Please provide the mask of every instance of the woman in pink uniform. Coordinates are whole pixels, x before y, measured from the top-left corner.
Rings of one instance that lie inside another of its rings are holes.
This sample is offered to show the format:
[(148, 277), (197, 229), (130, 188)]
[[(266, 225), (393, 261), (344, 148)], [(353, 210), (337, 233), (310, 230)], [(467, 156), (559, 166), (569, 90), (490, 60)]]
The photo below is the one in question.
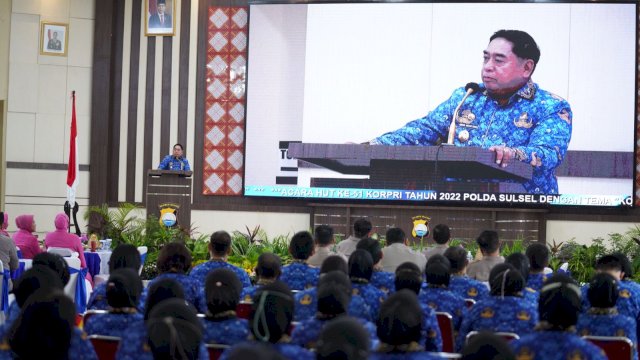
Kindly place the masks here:
[(27, 259), (33, 259), (34, 256), (42, 252), (37, 238), (33, 233), (36, 229), (36, 224), (33, 215), (27, 214), (18, 216), (15, 221), (18, 228), (18, 230), (14, 233), (12, 238), (22, 254), (22, 258)]
[(44, 241), (46, 247), (49, 248), (55, 247), (62, 248), (67, 248), (79, 254), (79, 259), (81, 264), (81, 268), (86, 268), (86, 264), (83, 247), (81, 243), (80, 238), (76, 235), (68, 232), (69, 224), (69, 220), (66, 214), (62, 213), (57, 214), (54, 222), (55, 224), (56, 230), (47, 234)]

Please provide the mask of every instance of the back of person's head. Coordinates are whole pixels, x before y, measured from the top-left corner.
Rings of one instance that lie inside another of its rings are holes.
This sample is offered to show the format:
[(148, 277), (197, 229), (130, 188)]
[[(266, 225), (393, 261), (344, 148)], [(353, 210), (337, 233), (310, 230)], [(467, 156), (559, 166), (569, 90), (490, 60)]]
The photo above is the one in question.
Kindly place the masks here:
[(191, 253), (184, 244), (177, 242), (172, 242), (163, 246), (159, 253), (157, 261), (157, 266), (160, 273), (174, 272), (181, 273), (187, 273), (191, 267), (192, 261)]
[(448, 287), (450, 282), (451, 270), (450, 264), (446, 257), (437, 254), (430, 257), (426, 265), (425, 270), (425, 274), (427, 283), (432, 286), (437, 286)]
[(295, 234), (292, 238), (289, 245), (289, 251), (294, 259), (302, 260), (306, 260), (313, 254), (314, 250), (314, 243), (312, 235), (307, 231), (300, 231)]
[(406, 262), (401, 264), (396, 268), (394, 281), (395, 285), (395, 290), (398, 291), (403, 289), (407, 289), (413, 291), (417, 295), (419, 294), (422, 284), (422, 274), (419, 267), (414, 263), (410, 262)]
[(209, 312), (212, 318), (219, 316), (229, 317), (228, 312), (235, 310), (240, 298), (242, 290), (242, 284), (235, 273), (228, 269), (222, 268), (218, 268), (207, 275), (205, 283), (205, 291), (207, 306)]
[(352, 281), (367, 282), (370, 280), (373, 273), (373, 260), (369, 252), (364, 250), (356, 250), (350, 255), (348, 265), (349, 271), (349, 275)]
[(467, 256), (467, 251), (460, 246), (450, 246), (443, 254), (449, 261), (451, 268), (451, 273), (456, 274), (461, 272), (465, 269), (469, 262)]
[(255, 270), (256, 274), (259, 279), (276, 279), (280, 276), (281, 272), (281, 261), (280, 257), (272, 253), (265, 252), (261, 254), (258, 258), (257, 264)]
[(334, 239), (334, 232), (333, 228), (327, 225), (320, 225), (315, 228), (314, 235), (315, 241), (317, 245), (322, 246), (327, 246), (333, 243)]
[(448, 226), (444, 224), (439, 224), (434, 227), (433, 231), (433, 235), (432, 235), (435, 242), (439, 244), (446, 244), (450, 239), (450, 230)]
[(254, 360), (288, 360), (273, 347), (264, 343), (246, 342), (235, 345), (225, 352), (225, 358), (228, 360), (245, 360), (249, 359)]
[(480, 250), (485, 254), (492, 254), (499, 250), (500, 244), (497, 232), (489, 230), (485, 230), (477, 237), (476, 241), (479, 246)]
[(366, 360), (368, 357), (368, 353), (371, 346), (369, 335), (361, 323), (354, 318), (344, 316), (335, 319), (323, 326), (316, 345), (316, 360)]
[(618, 282), (612, 275), (605, 273), (599, 273), (594, 275), (594, 276), (590, 282), (587, 293), (587, 297), (592, 307), (597, 308), (611, 308), (615, 306), (619, 296), (618, 289)]
[(622, 278), (624, 268), (620, 258), (612, 255), (604, 255), (596, 260), (596, 264), (595, 267), (598, 272), (606, 272), (614, 276), (614, 277), (618, 277)]
[(165, 300), (176, 298), (184, 300), (185, 296), (184, 290), (181, 284), (172, 279), (164, 278), (153, 282), (149, 287), (144, 309), (145, 310), (144, 317), (146, 321), (149, 317), (150, 313), (156, 305)]
[(212, 234), (210, 238), (210, 242), (209, 246), (210, 250), (215, 256), (222, 257), (226, 256), (230, 250), (231, 244), (231, 236), (225, 231), (217, 231)]
[(351, 298), (351, 289), (349, 281), (345, 274), (337, 271), (323, 275), (322, 282), (319, 282), (317, 289), (317, 306), (318, 318), (325, 319), (333, 318), (339, 315), (346, 314)]
[(534, 63), (534, 70), (540, 58), (540, 50), (534, 39), (526, 32), (519, 30), (503, 30), (505, 29), (496, 31), (490, 38), (490, 42), (497, 38), (501, 38), (506, 40), (512, 44), (512, 52), (521, 59), (531, 59)]
[(525, 280), (525, 284), (528, 278), (529, 274), (530, 264), (527, 256), (521, 253), (514, 253), (505, 258), (505, 263), (511, 264), (516, 270), (518, 270)]
[(496, 265), (491, 269), (489, 277), (489, 283), (492, 296), (519, 296), (524, 288), (526, 282), (520, 272), (512, 265), (508, 263), (502, 263)]
[(464, 347), (461, 354), (463, 360), (514, 360), (516, 359), (515, 355), (506, 340), (493, 333), (484, 331), (472, 337)]
[(550, 252), (548, 248), (544, 243), (537, 242), (528, 246), (526, 250), (526, 255), (529, 261), (531, 271), (536, 272), (540, 272), (544, 270), (544, 268), (548, 266), (550, 257)]
[(5, 220), (5, 213), (1, 211), (0, 212), (0, 228), (2, 228), (4, 224)]
[(198, 318), (196, 309), (185, 301), (180, 299), (168, 299), (158, 304), (151, 312), (146, 324), (148, 336), (148, 344), (153, 354), (153, 358), (157, 360), (171, 359), (194, 360), (199, 358), (199, 350), (203, 335), (203, 326)]
[(386, 241), (387, 245), (390, 245), (396, 243), (404, 243), (406, 239), (406, 235), (404, 231), (400, 228), (394, 227), (396, 228), (391, 228), (387, 230), (386, 235)]
[(59, 277), (63, 285), (66, 286), (70, 279), (70, 275), (68, 263), (64, 259), (63, 257), (57, 254), (48, 252), (43, 252), (34, 256), (32, 263), (33, 267), (43, 266), (48, 268), (54, 271)]
[(422, 321), (422, 310), (416, 294), (409, 290), (400, 290), (391, 295), (381, 304), (379, 315), (377, 322), (377, 334), (380, 341), (395, 349), (389, 351), (398, 352), (396, 351), (404, 352), (401, 345), (407, 345), (413, 342), (418, 343), (421, 337)]
[(141, 259), (140, 254), (135, 246), (128, 244), (119, 244), (113, 251), (109, 259), (109, 271), (111, 272), (117, 269), (124, 268), (130, 268), (138, 271), (141, 265)]
[(250, 329), (254, 338), (258, 341), (264, 342), (277, 343), (287, 331), (293, 318), (294, 300), (291, 292), (288, 286), (284, 283), (280, 281), (276, 281), (270, 284), (267, 284), (258, 289), (254, 295), (252, 306), (252, 312), (250, 318)]
[(41, 266), (34, 267), (24, 272), (14, 285), (13, 292), (15, 296), (15, 300), (20, 308), (23, 308), (30, 296), (40, 290), (47, 292), (52, 292), (57, 290), (62, 291), (64, 287), (60, 278), (54, 271), (47, 267)]
[(74, 302), (59, 290), (42, 289), (33, 294), (25, 304), (18, 320), (13, 323), (8, 336), (10, 349), (21, 359), (69, 359), (69, 350), (75, 322), (76, 310)]
[(366, 219), (362, 218), (355, 221), (353, 226), (354, 230), (354, 236), (361, 239), (367, 236), (368, 236), (372, 229), (372, 225), (371, 222)]
[(538, 306), (540, 321), (545, 323), (547, 329), (558, 330), (564, 331), (576, 324), (577, 322), (581, 307), (581, 290), (575, 281), (571, 278), (563, 274), (556, 274), (547, 279), (540, 291)]
[(379, 241), (372, 238), (365, 238), (357, 242), (356, 249), (360, 249), (369, 252), (373, 259), (374, 265), (379, 263), (382, 258), (383, 254), (382, 252), (382, 248)]
[(320, 274), (327, 273), (333, 271), (341, 271), (348, 275), (348, 266), (346, 262), (343, 257), (336, 255), (332, 255), (323, 260), (320, 269)]
[(623, 279), (629, 279), (633, 277), (633, 268), (631, 263), (628, 257), (624, 254), (620, 252), (615, 252), (610, 255), (612, 256), (618, 259), (618, 260), (622, 266), (622, 270), (624, 274)]
[(30, 232), (34, 231), (33, 230), (34, 216), (30, 214), (26, 214), (24, 215), (20, 215), (15, 218), (15, 222), (16, 226), (18, 229)]
[(135, 270), (127, 268), (120, 268), (111, 273), (106, 285), (106, 292), (107, 302), (110, 307), (115, 309), (128, 308), (136, 308), (138, 304), (143, 288), (142, 282), (138, 274)]

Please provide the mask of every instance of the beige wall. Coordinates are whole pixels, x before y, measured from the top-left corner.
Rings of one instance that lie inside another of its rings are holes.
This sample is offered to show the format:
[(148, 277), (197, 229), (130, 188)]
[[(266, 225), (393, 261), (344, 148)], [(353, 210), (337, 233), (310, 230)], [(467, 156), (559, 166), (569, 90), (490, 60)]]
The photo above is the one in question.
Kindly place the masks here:
[[(6, 116), (6, 103), (8, 91), (9, 51), (10, 30), (11, 18), (11, 0), (0, 0), (0, 174), (5, 173), (5, 152)], [(4, 209), (5, 177), (1, 175), (0, 176), (0, 209)]]

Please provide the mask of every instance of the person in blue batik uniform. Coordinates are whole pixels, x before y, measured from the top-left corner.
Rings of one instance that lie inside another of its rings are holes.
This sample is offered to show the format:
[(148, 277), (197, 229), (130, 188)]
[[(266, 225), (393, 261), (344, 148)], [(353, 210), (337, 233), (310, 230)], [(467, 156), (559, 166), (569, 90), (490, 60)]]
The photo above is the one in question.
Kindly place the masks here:
[(589, 335), (594, 336), (625, 337), (629, 339), (633, 344), (634, 350), (634, 359), (637, 359), (637, 325), (634, 319), (619, 314), (615, 306), (617, 300), (619, 296), (618, 281), (611, 275), (604, 273), (599, 273), (594, 276), (590, 283), (587, 294), (589, 301), (592, 306), (586, 313), (581, 314), (576, 325), (577, 333), (583, 336)]
[(230, 269), (216, 269), (208, 275), (205, 286), (206, 300), (208, 310), (206, 314), (206, 318), (202, 320), (204, 327), (204, 342), (209, 343), (232, 345), (247, 340), (249, 333), (248, 321), (245, 319), (239, 319), (236, 315), (235, 309), (239, 301), (242, 285), (235, 274)]
[(541, 289), (548, 276), (544, 273), (544, 269), (549, 266), (550, 252), (546, 244), (537, 242), (528, 246), (526, 250), (526, 255), (529, 261), (530, 268), (526, 286), (538, 292)]
[(191, 170), (187, 159), (183, 157), (184, 150), (182, 144), (175, 144), (171, 155), (168, 155), (163, 158), (158, 167), (159, 170), (189, 171)]
[[(424, 347), (426, 351), (440, 352), (443, 348), (443, 343), (441, 333), (435, 312), (430, 307), (425, 304), (421, 303), (423, 317), (422, 332), (420, 343)], [(414, 262), (408, 262), (398, 265), (395, 274), (395, 291), (399, 291), (403, 289), (407, 289), (413, 291), (418, 297), (422, 283), (422, 274), (419, 267)]]
[[(315, 348), (318, 339), (321, 331), (325, 324), (334, 319), (340, 316), (345, 316), (351, 299), (351, 284), (347, 275), (339, 271), (333, 271), (322, 275), (317, 292), (317, 311), (314, 317), (301, 321), (295, 328), (292, 334), (291, 342), (298, 345), (309, 348)], [(372, 347), (376, 347), (378, 344), (375, 325), (369, 321), (360, 320), (363, 325), (370, 335)]]
[(469, 263), (466, 250), (460, 246), (451, 246), (443, 254), (449, 261), (451, 268), (451, 274), (449, 286), (449, 290), (455, 294), (463, 298), (478, 301), (489, 296), (489, 289), (484, 283), (466, 276), (466, 270)]
[(185, 245), (181, 243), (173, 242), (163, 246), (158, 256), (157, 265), (160, 274), (148, 284), (151, 285), (158, 280), (169, 278), (174, 280), (181, 284), (185, 293), (185, 299), (195, 306), (198, 311), (202, 313), (206, 313), (207, 307), (203, 297), (202, 288), (199, 282), (186, 274), (191, 267), (192, 261), (191, 252), (187, 249)]
[(231, 251), (231, 236), (225, 231), (217, 231), (212, 234), (210, 239), (209, 250), (211, 258), (208, 262), (203, 263), (196, 266), (190, 271), (190, 276), (198, 281), (198, 284), (203, 287), (208, 273), (218, 268), (227, 268), (234, 271), (243, 285), (243, 288), (251, 286), (251, 281), (246, 271), (227, 262), (227, 258)]
[(429, 260), (425, 269), (427, 285), (422, 290), (419, 296), (420, 302), (427, 305), (437, 312), (446, 312), (452, 316), (455, 333), (459, 330), (463, 318), (467, 311), (465, 299), (455, 294), (448, 289), (450, 281), (450, 266), (448, 261), (443, 255), (433, 255)]
[(640, 301), (640, 284), (639, 284), (633, 280), (633, 268), (630, 261), (626, 255), (620, 252), (615, 252), (610, 255), (618, 259), (622, 267), (621, 282), (628, 287), (631, 293), (631, 297)]
[[(475, 93), (469, 96), (459, 110), (454, 139), (455, 146), (474, 146), (488, 149), (496, 153), (496, 162), (504, 167), (514, 160), (531, 164), (533, 171), (532, 180), (522, 183), (527, 192), (537, 194), (558, 194), (558, 187), (555, 171), (565, 156), (572, 133), (572, 112), (567, 101), (541, 88), (530, 79), (540, 56), (540, 51), (533, 38), (525, 32), (516, 30), (500, 30), (491, 36), (490, 41), (484, 53), (484, 61), (481, 73), (483, 82)], [(466, 93), (465, 87), (454, 90), (452, 96), (423, 118), (410, 122), (400, 129), (385, 134), (369, 142), (371, 144), (396, 145), (437, 145), (442, 142), (446, 142), (454, 111)]]
[(99, 335), (119, 337), (124, 337), (130, 327), (143, 321), (143, 316), (137, 312), (136, 306), (139, 302), (143, 286), (137, 272), (132, 269), (127, 268), (123, 268), (114, 271), (110, 276), (107, 285), (107, 299), (109, 307), (109, 312), (105, 314), (94, 314), (84, 323), (84, 331), (89, 335)]
[[(116, 269), (125, 268), (130, 268), (136, 271), (138, 271), (141, 265), (141, 261), (140, 254), (135, 246), (128, 244), (119, 244), (113, 251), (109, 260), (109, 273), (113, 273)], [(107, 310), (108, 306), (106, 296), (106, 283), (101, 283), (94, 288), (87, 305), (87, 310)], [(141, 306), (138, 310), (142, 310)]]
[[(505, 263), (511, 264), (514, 268), (520, 272), (524, 279), (528, 279), (530, 266), (529, 261), (527, 256), (521, 253), (514, 253), (505, 258)], [(526, 286), (522, 289), (522, 297), (531, 303), (533, 307), (537, 307), (539, 295), (539, 292), (530, 288)]]
[(0, 344), (0, 359), (62, 359), (97, 360), (96, 354), (86, 335), (74, 326), (76, 314), (76, 305), (60, 290), (42, 289), (34, 294), (25, 305), (18, 321), (13, 324), (10, 330), (11, 336), (5, 337)]
[(522, 292), (525, 282), (524, 278), (518, 270), (510, 264), (505, 263), (497, 265), (492, 269), (490, 277), (491, 296), (478, 301), (470, 310), (463, 320), (457, 340), (457, 350), (462, 349), (468, 334), (473, 331), (486, 331), (515, 333), (520, 336), (531, 333), (538, 322), (537, 305), (526, 301), (522, 301)]
[(351, 255), (348, 262), (349, 276), (352, 282), (352, 289), (353, 295), (358, 295), (362, 297), (369, 306), (373, 319), (377, 319), (379, 309), (381, 304), (386, 297), (386, 293), (369, 283), (373, 273), (373, 260), (369, 252), (362, 250), (356, 250)]
[(289, 252), (293, 258), (293, 262), (282, 268), (282, 272), (280, 276), (280, 280), (289, 286), (293, 290), (304, 290), (316, 286), (319, 274), (319, 268), (312, 267), (305, 262), (313, 253), (315, 248), (312, 235), (306, 231), (302, 231), (295, 234), (292, 238), (289, 245)]
[(580, 289), (573, 279), (563, 274), (556, 274), (549, 278), (541, 290), (538, 308), (540, 322), (536, 327), (537, 331), (510, 342), (518, 360), (559, 360), (572, 359), (595, 360), (607, 360), (606, 356), (601, 349), (578, 336), (575, 332), (575, 326), (578, 320), (581, 304), (580, 295)]
[(249, 323), (254, 342), (244, 343), (235, 345), (225, 351), (220, 358), (220, 360), (226, 360), (231, 352), (238, 347), (243, 347), (253, 343), (258, 342), (269, 346), (285, 358), (291, 360), (311, 360), (315, 358), (313, 353), (299, 346), (290, 343), (290, 339), (286, 334), (293, 318), (294, 300), (290, 290), (287, 285), (280, 281), (276, 281), (272, 283), (265, 285), (256, 292), (252, 304), (252, 313)]
[(272, 253), (264, 253), (259, 256), (255, 270), (256, 276), (256, 285), (242, 289), (241, 297), (241, 301), (246, 302), (251, 302), (254, 295), (257, 290), (264, 285), (271, 283), (277, 280), (281, 273), (281, 261), (280, 257)]
[(440, 357), (436, 354), (425, 352), (423, 347), (419, 343), (421, 337), (423, 317), (420, 305), (416, 294), (410, 290), (406, 289), (402, 289), (389, 296), (383, 303), (380, 309), (380, 315), (377, 321), (377, 332), (380, 344), (376, 351), (370, 354), (370, 359), (375, 360), (386, 360), (439, 359)]
[(360, 249), (368, 251), (371, 255), (374, 263), (373, 272), (370, 282), (370, 284), (387, 294), (394, 291), (395, 287), (394, 282), (394, 273), (383, 271), (381, 261), (383, 257), (382, 248), (378, 240), (371, 238), (365, 238), (357, 243), (356, 249)]
[[(315, 316), (317, 308), (317, 286), (316, 287), (300, 291), (294, 295), (295, 300), (294, 317), (294, 321), (302, 321)], [(347, 311), (349, 315), (367, 321), (372, 321), (373, 319), (370, 307), (360, 295), (352, 295)], [(341, 255), (332, 255), (324, 260), (320, 269), (319, 283), (321, 282), (323, 275), (333, 271), (339, 271), (346, 275), (348, 272), (347, 264)], [(351, 282), (349, 285), (352, 288)]]
[(490, 332), (480, 332), (467, 342), (461, 352), (462, 359), (467, 360), (481, 360), (494, 359), (515, 360), (515, 355), (506, 340), (495, 334)]
[(365, 329), (359, 320), (349, 317), (343, 316), (329, 322), (323, 327), (316, 345), (316, 360), (334, 360), (338, 359), (359, 360), (367, 360), (369, 355), (370, 343), (369, 333)]

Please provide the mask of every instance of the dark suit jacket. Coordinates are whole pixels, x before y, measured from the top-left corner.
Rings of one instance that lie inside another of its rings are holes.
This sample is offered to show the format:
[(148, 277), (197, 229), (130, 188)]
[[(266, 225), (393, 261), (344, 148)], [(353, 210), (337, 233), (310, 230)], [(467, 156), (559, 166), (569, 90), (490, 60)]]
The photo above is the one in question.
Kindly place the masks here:
[(171, 28), (173, 27), (172, 18), (170, 14), (165, 13), (164, 16), (164, 24), (160, 24), (160, 19), (158, 14), (155, 14), (149, 17), (149, 28)]

